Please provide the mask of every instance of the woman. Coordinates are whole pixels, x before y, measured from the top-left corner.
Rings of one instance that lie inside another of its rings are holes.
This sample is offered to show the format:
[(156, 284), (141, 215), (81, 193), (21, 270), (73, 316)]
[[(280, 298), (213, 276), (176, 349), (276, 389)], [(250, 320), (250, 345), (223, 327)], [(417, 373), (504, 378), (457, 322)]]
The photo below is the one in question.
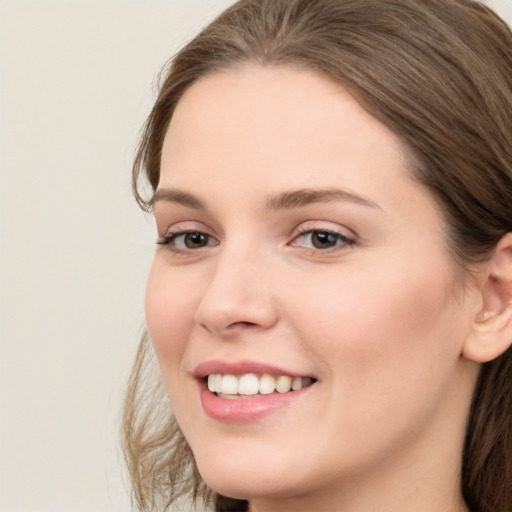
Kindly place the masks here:
[[(158, 230), (158, 245), (147, 288), (146, 312), (149, 337), (144, 335), (128, 390), (124, 419), (125, 447), (138, 507), (142, 510), (163, 510), (188, 493), (208, 504), (213, 492), (216, 510), (287, 511), (435, 511), (510, 512), (512, 508), (512, 424), (511, 419), (512, 263), (512, 33), (487, 7), (470, 0), (244, 0), (236, 3), (193, 40), (173, 60), (145, 128), (134, 168), (135, 196), (143, 208), (154, 212)], [(154, 382), (150, 340), (164, 381)], [(151, 196), (144, 199), (138, 186), (141, 178), (151, 184)], [(163, 388), (171, 402), (174, 418), (170, 416)]]

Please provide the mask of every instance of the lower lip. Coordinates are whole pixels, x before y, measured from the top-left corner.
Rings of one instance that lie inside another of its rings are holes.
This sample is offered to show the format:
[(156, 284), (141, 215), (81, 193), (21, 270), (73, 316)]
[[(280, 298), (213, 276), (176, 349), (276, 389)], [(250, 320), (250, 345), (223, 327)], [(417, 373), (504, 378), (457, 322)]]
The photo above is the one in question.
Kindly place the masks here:
[(282, 394), (274, 393), (267, 395), (258, 395), (253, 398), (235, 399), (225, 399), (221, 398), (209, 391), (205, 385), (201, 384), (200, 395), (202, 406), (207, 415), (215, 420), (232, 423), (244, 423), (256, 421), (293, 404), (303, 396), (312, 386), (309, 386), (298, 391), (294, 391)]

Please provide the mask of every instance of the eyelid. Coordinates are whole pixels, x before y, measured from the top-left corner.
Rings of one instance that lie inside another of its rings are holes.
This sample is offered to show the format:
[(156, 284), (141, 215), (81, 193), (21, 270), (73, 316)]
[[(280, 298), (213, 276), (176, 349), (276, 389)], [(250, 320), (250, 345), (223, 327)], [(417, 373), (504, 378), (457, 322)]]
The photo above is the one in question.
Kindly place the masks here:
[(213, 229), (208, 225), (200, 221), (185, 218), (183, 219), (167, 219), (163, 218), (157, 221), (157, 230), (161, 239), (177, 234), (195, 232), (202, 232), (218, 239), (218, 237)]
[(312, 219), (298, 223), (293, 229), (294, 236), (295, 235), (313, 231), (324, 231), (331, 232), (342, 235), (344, 237), (355, 240), (359, 238), (359, 235), (352, 229), (335, 221), (331, 221), (324, 219)]

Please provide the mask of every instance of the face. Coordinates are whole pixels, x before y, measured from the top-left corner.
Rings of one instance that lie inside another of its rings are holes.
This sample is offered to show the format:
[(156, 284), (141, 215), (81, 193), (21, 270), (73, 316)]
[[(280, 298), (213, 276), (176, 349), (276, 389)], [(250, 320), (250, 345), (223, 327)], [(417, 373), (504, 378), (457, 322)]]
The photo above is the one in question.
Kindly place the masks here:
[(153, 202), (159, 240), (147, 288), (146, 310), (148, 327), (175, 416), (193, 452), (203, 478), (215, 491), (240, 498), (278, 498), (329, 492), (401, 469), (426, 471), (431, 457), (457, 458), (473, 383), (459, 353), (469, 330), (470, 297), (454, 294), (454, 267), (444, 243), (445, 226), (430, 194), (410, 177), (405, 151), (397, 137), (359, 106), (347, 92), (321, 76), (302, 70), (256, 66), (208, 76), (195, 83), (179, 102), (164, 140), (160, 182)]

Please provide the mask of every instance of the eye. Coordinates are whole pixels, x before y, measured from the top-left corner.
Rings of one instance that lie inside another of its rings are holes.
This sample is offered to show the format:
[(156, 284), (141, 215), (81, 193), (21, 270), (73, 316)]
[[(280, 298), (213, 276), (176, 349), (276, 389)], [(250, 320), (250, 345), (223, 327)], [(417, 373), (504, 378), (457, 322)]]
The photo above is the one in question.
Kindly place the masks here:
[(320, 229), (316, 230), (312, 230), (302, 231), (292, 242), (291, 246), (299, 246), (308, 249), (322, 251), (326, 251), (334, 249), (339, 246), (341, 247), (354, 244), (354, 240), (346, 236), (339, 232), (332, 230), (325, 230)]
[(167, 246), (177, 252), (191, 251), (200, 249), (209, 246), (214, 246), (218, 245), (218, 241), (211, 236), (201, 231), (181, 231), (179, 232), (171, 233), (156, 242), (158, 244)]

